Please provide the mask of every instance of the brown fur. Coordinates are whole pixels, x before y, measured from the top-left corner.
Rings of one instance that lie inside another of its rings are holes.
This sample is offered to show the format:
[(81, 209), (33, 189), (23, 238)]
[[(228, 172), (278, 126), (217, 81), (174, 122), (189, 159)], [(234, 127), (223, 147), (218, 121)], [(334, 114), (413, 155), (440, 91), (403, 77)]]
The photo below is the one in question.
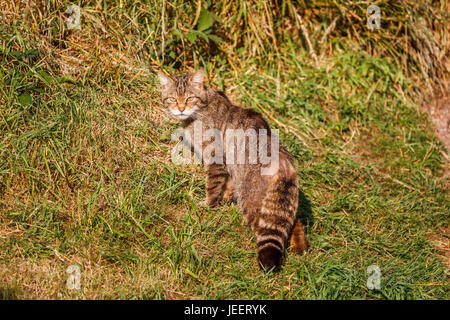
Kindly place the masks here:
[[(221, 201), (234, 201), (242, 209), (245, 221), (256, 235), (259, 265), (265, 270), (277, 269), (282, 262), (287, 242), (290, 238), (292, 250), (301, 254), (306, 248), (306, 242), (302, 224), (296, 217), (298, 205), (298, 177), (292, 162), (292, 157), (286, 149), (280, 143), (279, 150), (278, 171), (271, 175), (261, 175), (262, 164), (252, 164), (247, 161), (243, 164), (227, 164), (226, 159), (227, 142), (223, 141), (224, 164), (210, 163), (209, 159), (203, 158), (206, 170), (206, 201), (209, 206), (215, 206)], [(158, 72), (159, 79), (162, 85), (162, 96), (163, 102), (173, 116), (181, 120), (187, 137), (194, 137), (194, 125), (201, 121), (204, 130), (215, 128), (219, 130), (224, 134), (227, 129), (261, 129), (266, 129), (268, 133), (268, 147), (272, 138), (272, 134), (267, 123), (259, 113), (250, 109), (246, 109), (233, 105), (223, 93), (203, 85), (204, 76), (202, 70), (191, 75), (182, 77), (172, 77)], [(210, 145), (208, 141), (199, 142), (193, 139), (187, 142), (194, 150), (203, 151)], [(250, 144), (246, 143), (246, 154), (250, 152)], [(270, 157), (270, 146), (267, 153)], [(230, 149), (234, 154), (238, 151)]]
[(307, 248), (307, 244), (303, 224), (298, 220), (297, 220), (294, 225), (291, 232), (290, 243), (290, 251), (298, 254), (302, 254)]

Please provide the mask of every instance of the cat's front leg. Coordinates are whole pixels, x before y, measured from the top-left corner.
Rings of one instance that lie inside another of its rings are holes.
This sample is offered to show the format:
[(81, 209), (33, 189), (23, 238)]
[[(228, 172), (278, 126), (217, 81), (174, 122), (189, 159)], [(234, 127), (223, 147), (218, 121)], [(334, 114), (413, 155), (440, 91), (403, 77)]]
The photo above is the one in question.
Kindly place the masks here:
[(226, 185), (229, 175), (226, 169), (225, 165), (217, 164), (206, 165), (206, 202), (208, 206), (213, 207), (215, 206), (222, 200)]

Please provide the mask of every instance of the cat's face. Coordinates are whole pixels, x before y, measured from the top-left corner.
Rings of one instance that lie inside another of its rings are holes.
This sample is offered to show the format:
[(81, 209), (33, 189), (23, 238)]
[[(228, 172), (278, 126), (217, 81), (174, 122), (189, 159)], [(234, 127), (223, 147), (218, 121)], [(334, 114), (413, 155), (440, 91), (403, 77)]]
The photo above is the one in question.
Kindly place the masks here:
[(167, 108), (172, 116), (180, 120), (195, 119), (197, 114), (206, 106), (206, 93), (203, 84), (204, 78), (204, 74), (202, 70), (199, 70), (191, 75), (185, 76), (170, 76), (166, 75), (160, 71), (158, 71), (158, 77), (160, 81), (162, 90), (162, 99), (163, 105)]

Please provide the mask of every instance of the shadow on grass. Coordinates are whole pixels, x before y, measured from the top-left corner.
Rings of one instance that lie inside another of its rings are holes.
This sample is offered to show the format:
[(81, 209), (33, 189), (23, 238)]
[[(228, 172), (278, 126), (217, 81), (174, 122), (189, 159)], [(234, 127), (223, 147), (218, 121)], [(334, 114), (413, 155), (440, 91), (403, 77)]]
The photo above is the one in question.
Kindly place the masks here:
[(308, 239), (309, 229), (312, 227), (314, 220), (311, 208), (311, 204), (309, 200), (304, 193), (300, 190), (299, 189), (298, 206), (296, 217), (303, 224), (304, 228), (304, 232), (306, 244), (306, 248), (305, 252), (307, 252), (310, 248), (310, 242)]
[(299, 197), (298, 204), (297, 217), (302, 223), (305, 227), (305, 231), (307, 235), (309, 230), (312, 225), (313, 225), (314, 219), (311, 208), (311, 204), (309, 200), (304, 193), (300, 190), (299, 191)]

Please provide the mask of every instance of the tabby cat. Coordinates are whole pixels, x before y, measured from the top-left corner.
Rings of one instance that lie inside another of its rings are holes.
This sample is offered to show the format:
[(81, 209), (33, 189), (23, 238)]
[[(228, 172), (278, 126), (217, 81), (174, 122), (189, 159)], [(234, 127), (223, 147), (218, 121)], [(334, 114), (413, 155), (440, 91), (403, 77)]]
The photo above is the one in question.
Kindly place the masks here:
[[(235, 163), (226, 159), (229, 154), (236, 154), (237, 149), (229, 153), (228, 148), (237, 148), (237, 144), (231, 144), (223, 138), (229, 130), (265, 129), (267, 133), (267, 150), (274, 137), (267, 123), (260, 114), (252, 110), (233, 105), (224, 93), (204, 85), (204, 72), (200, 70), (187, 76), (169, 76), (158, 70), (158, 75), (162, 89), (162, 102), (172, 116), (181, 121), (184, 128), (185, 137), (191, 137), (188, 143), (195, 151), (205, 151), (211, 141), (196, 141), (192, 139), (196, 124), (201, 123), (203, 132), (209, 129), (218, 130), (223, 136), (214, 139), (223, 139), (218, 146), (222, 146), (223, 161), (212, 161), (203, 156), (206, 172), (206, 204), (213, 207), (221, 201), (232, 201), (237, 203), (243, 213), (244, 219), (256, 236), (259, 264), (265, 270), (278, 269), (282, 262), (287, 242), (290, 236), (291, 250), (301, 254), (307, 247), (302, 223), (296, 217), (298, 202), (298, 179), (290, 153), (280, 143), (275, 151), (278, 153), (277, 170), (270, 174), (261, 174), (261, 169), (269, 165), (247, 161), (243, 163)], [(252, 147), (249, 142), (244, 151), (247, 155)], [(259, 137), (256, 143), (265, 147)]]

